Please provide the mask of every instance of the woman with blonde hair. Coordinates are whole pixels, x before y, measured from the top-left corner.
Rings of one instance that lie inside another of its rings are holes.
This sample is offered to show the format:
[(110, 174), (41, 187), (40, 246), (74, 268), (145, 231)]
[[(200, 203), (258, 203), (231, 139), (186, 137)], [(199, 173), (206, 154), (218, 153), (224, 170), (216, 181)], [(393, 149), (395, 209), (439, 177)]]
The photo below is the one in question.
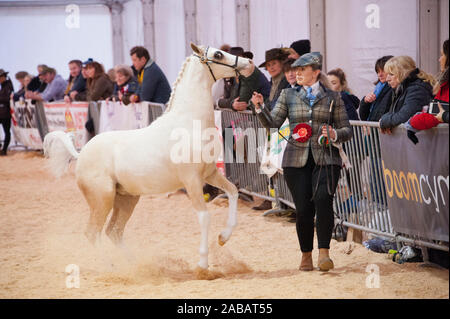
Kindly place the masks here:
[(385, 65), (384, 69), (387, 74), (387, 82), (393, 90), (392, 101), (389, 112), (383, 115), (379, 121), (381, 132), (390, 134), (392, 129), (400, 124), (407, 122), (410, 117), (421, 111), (423, 106), (428, 105), (433, 98), (432, 89), (435, 82), (434, 78), (429, 74), (417, 68), (414, 60), (408, 56), (397, 56), (387, 61)]

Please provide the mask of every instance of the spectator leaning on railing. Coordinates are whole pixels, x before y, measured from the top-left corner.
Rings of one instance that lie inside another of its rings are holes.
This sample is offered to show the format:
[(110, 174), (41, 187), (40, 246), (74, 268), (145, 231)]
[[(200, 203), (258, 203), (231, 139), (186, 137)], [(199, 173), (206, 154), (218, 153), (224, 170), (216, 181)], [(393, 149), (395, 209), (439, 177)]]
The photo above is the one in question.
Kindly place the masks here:
[(47, 84), (45, 89), (42, 93), (34, 92), (26, 92), (25, 97), (28, 98), (39, 101), (51, 102), (53, 101), (62, 100), (64, 97), (64, 91), (67, 86), (67, 82), (58, 74), (54, 68), (47, 67), (43, 69), (42, 73), (40, 75), (43, 79), (46, 84)]
[(75, 95), (75, 101), (96, 101), (103, 100), (111, 96), (113, 92), (113, 83), (106, 74), (102, 65), (96, 61), (92, 61), (88, 60), (83, 64), (86, 68), (87, 82), (86, 86), (87, 88), (85, 92), (81, 92)]
[(30, 83), (31, 79), (30, 75), (25, 71), (20, 71), (15, 74), (16, 81), (17, 80), (21, 84), (21, 88), (16, 92), (11, 95), (11, 97), (15, 102), (19, 100), (21, 98), (25, 98), (25, 94), (27, 89), (28, 84)]
[(385, 70), (387, 73), (387, 81), (394, 91), (389, 112), (383, 115), (379, 121), (382, 134), (383, 133), (391, 134), (393, 128), (408, 121), (414, 114), (421, 111), (423, 106), (427, 106), (432, 99), (432, 88), (435, 82), (432, 76), (417, 68), (413, 59), (408, 56), (397, 56), (389, 60), (385, 65)]
[(386, 81), (387, 74), (384, 70), (384, 67), (387, 61), (393, 57), (392, 55), (387, 55), (389, 56), (384, 56), (378, 59), (375, 64), (375, 71), (377, 75), (378, 79), (375, 83), (374, 91), (369, 93), (361, 99), (359, 110), (359, 116), (362, 121), (374, 121), (378, 122), (380, 120), (381, 116), (388, 112), (392, 101), (392, 89)]
[(45, 89), (47, 85), (43, 79), (43, 70), (48, 68), (48, 66), (44, 64), (41, 64), (37, 66), (38, 76), (32, 78), (31, 82), (27, 85), (27, 90), (33, 92), (38, 92), (42, 93)]
[(140, 86), (137, 92), (131, 96), (130, 101), (132, 102), (145, 101), (165, 104), (169, 101), (171, 90), (170, 84), (169, 84), (165, 75), (158, 65), (151, 59), (148, 51), (144, 47), (136, 46), (131, 49), (130, 54), (137, 79)]
[(114, 88), (114, 92), (112, 98), (116, 101), (120, 101), (126, 105), (130, 103), (130, 96), (134, 94), (137, 90), (139, 86), (138, 82), (134, 77), (132, 69), (127, 65), (119, 65), (114, 68), (115, 72), (115, 79), (116, 77)]
[(72, 60), (68, 63), (70, 74), (68, 81), (68, 84), (65, 91), (65, 95), (64, 99), (67, 100), (66, 96), (67, 97), (75, 96), (77, 94), (86, 90), (86, 80), (82, 75), (82, 62), (79, 60)]
[[(449, 103), (449, 42), (448, 38), (443, 44), (441, 55), (439, 59), (440, 67), (440, 73), (436, 84), (433, 91), (436, 94), (434, 98), (436, 100), (444, 102)], [(436, 117), (440, 122), (449, 123), (449, 109), (445, 110), (441, 110)]]

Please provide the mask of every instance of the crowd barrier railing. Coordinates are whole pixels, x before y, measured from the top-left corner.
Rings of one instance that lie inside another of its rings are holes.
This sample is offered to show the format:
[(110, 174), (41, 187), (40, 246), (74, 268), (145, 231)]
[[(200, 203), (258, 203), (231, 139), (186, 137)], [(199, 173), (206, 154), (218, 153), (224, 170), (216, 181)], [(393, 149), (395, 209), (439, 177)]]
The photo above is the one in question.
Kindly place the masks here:
[[(350, 121), (353, 131), (353, 138), (342, 145), (352, 166), (341, 170), (339, 181), (333, 204), (336, 222), (351, 228), (394, 239), (398, 242), (407, 242), (417, 246), (433, 248), (448, 251), (448, 243), (396, 232), (392, 224), (384, 180), (380, 145), (379, 124), (375, 122)], [(133, 129), (148, 125), (164, 113), (165, 105), (157, 103), (144, 103), (126, 108), (122, 105), (111, 104), (104, 108), (100, 107), (104, 101), (67, 105), (63, 102), (49, 103), (37, 102), (34, 106), (30, 103), (17, 102), (13, 108), (13, 132), (18, 142), (33, 149), (42, 149), (42, 141), (46, 133), (60, 127), (67, 131), (76, 130), (85, 132), (84, 125), (87, 119), (92, 118), (95, 132), (99, 134), (102, 121), (110, 121), (108, 129)], [(274, 202), (273, 209), (263, 214), (266, 215), (295, 209), (292, 196), (281, 173), (277, 173), (270, 178), (261, 171), (261, 154), (256, 155), (256, 161), (247, 161), (249, 150), (257, 150), (261, 153), (264, 146), (260, 139), (247, 137), (247, 132), (255, 132), (263, 128), (256, 116), (249, 111), (237, 112), (227, 109), (221, 109), (222, 136), (226, 136), (226, 129), (233, 131), (233, 149), (224, 151), (233, 154), (233, 160), (225, 160), (226, 177), (237, 186), (240, 192)], [(117, 110), (130, 112), (131, 124), (123, 128), (123, 123), (114, 124), (114, 115)], [(237, 145), (244, 142), (244, 161), (238, 161)], [(148, 117), (143, 115), (143, 111), (148, 112)], [(108, 114), (102, 116), (102, 112), (108, 112)]]

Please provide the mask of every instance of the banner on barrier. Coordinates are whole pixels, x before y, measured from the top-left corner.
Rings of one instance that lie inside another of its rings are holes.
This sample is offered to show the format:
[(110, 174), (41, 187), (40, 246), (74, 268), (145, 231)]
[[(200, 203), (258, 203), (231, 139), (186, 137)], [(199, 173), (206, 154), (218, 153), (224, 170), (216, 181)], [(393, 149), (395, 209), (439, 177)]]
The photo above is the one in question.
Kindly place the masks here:
[(277, 172), (282, 173), (282, 160), (283, 156), (287, 143), (287, 141), (278, 133), (280, 133), (287, 139), (289, 138), (290, 132), (289, 122), (287, 118), (278, 131), (271, 133), (270, 137), (270, 141), (266, 141), (265, 151), (261, 163), (261, 171), (270, 177), (276, 174)]
[(15, 141), (29, 148), (39, 150), (37, 149), (42, 149), (42, 140), (37, 127), (36, 110), (35, 105), (32, 104), (30, 99), (25, 101), (18, 101), (14, 103), (11, 102), (12, 108), (12, 129), (14, 136)]
[(120, 102), (102, 101), (100, 109), (99, 128), (99, 133), (117, 130), (127, 130), (138, 129), (146, 127), (149, 125), (149, 108), (147, 103), (133, 103), (126, 105)]
[(394, 231), (435, 240), (449, 241), (449, 145), (449, 134), (448, 125), (443, 125), (429, 130), (419, 131), (416, 135), (419, 140), (418, 144), (414, 144), (408, 139), (405, 127), (399, 127), (394, 130), (392, 135), (380, 134), (380, 142), (383, 174), (391, 220)]
[(81, 149), (86, 142), (86, 135), (85, 124), (87, 120), (88, 106), (88, 102), (81, 102), (67, 103), (54, 102), (50, 103), (44, 103), (44, 110), (49, 132), (61, 130), (67, 132), (74, 132), (74, 144), (77, 149)]

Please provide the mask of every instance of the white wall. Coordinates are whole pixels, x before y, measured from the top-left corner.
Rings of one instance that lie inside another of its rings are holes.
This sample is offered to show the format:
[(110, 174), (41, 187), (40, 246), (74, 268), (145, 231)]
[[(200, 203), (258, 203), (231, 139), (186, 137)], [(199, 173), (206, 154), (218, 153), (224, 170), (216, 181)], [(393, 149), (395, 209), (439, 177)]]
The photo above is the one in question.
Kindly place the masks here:
[(256, 65), (260, 65), (265, 59), (265, 51), (277, 47), (289, 47), (292, 42), (302, 39), (309, 39), (309, 9), (308, 0), (250, 0), (250, 48), (254, 55), (254, 61)]
[(10, 72), (10, 76), (13, 81), (15, 90), (19, 90), (19, 84), (15, 79), (15, 73), (23, 70), (37, 76), (37, 64), (46, 64), (56, 69), (66, 80), (69, 76), (68, 62), (73, 59), (87, 60), (90, 56), (103, 64), (106, 70), (112, 67), (112, 40), (111, 21), (109, 9), (103, 6), (80, 6), (80, 27), (70, 29), (66, 27), (66, 14), (64, 5), (55, 7), (0, 7), (0, 25), (2, 45), (0, 51), (0, 67)]
[[(373, 90), (373, 82), (377, 79), (374, 66), (377, 59), (385, 55), (408, 55), (417, 61), (417, 32), (418, 28), (416, 0), (404, 0), (400, 1), (384, 0), (326, 0), (326, 58), (328, 70), (338, 67), (342, 68), (346, 74), (349, 85), (355, 95), (360, 98)], [(367, 28), (366, 20), (370, 13), (365, 12), (368, 4), (376, 4), (379, 8), (379, 28)]]

